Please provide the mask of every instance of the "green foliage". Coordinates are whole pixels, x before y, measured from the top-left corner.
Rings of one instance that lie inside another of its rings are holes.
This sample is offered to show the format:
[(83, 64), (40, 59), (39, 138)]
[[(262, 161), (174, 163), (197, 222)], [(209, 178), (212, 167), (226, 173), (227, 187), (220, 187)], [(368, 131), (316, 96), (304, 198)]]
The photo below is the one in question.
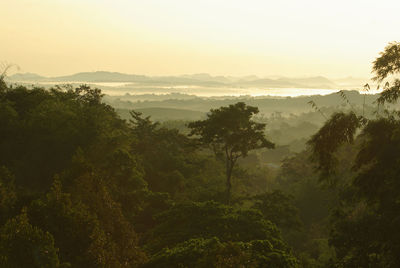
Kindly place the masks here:
[[(391, 244), (386, 232), (396, 232), (393, 229), (385, 231), (382, 220), (371, 210), (367, 208), (365, 203), (359, 203), (354, 205), (338, 208), (332, 216), (333, 226), (329, 241), (335, 248), (338, 259), (338, 267), (397, 267), (399, 262), (398, 254), (389, 251), (394, 249), (387, 246)], [(393, 235), (398, 239), (397, 233), (390, 233)]]
[[(380, 115), (375, 119), (363, 120), (362, 125), (355, 115), (341, 116), (341, 120), (330, 120), (324, 126), (310, 141), (319, 166), (323, 170), (329, 170), (333, 155), (341, 143), (352, 141), (357, 127), (361, 128), (361, 132), (356, 138), (358, 145), (356, 149), (356, 156), (352, 168), (354, 175), (349, 185), (342, 191), (343, 201), (332, 216), (332, 222), (333, 226), (330, 238), (330, 244), (334, 246), (337, 254), (339, 267), (400, 267), (400, 259), (398, 253), (400, 249), (400, 234), (398, 230), (400, 209), (400, 184), (398, 179), (400, 175), (400, 158), (398, 153), (400, 149), (400, 120), (398, 111), (386, 111), (385, 115)], [(380, 82), (389, 75), (400, 73), (400, 51), (398, 43), (391, 43), (374, 63), (373, 70), (376, 74), (375, 80)], [(393, 87), (386, 85), (378, 100), (378, 104), (391, 103), (396, 101), (399, 95), (399, 80), (395, 80)]]
[(191, 135), (198, 135), (201, 143), (211, 145), (215, 152), (227, 152), (229, 157), (233, 159), (243, 156), (244, 158), (248, 153), (251, 150), (259, 148), (273, 148), (274, 145), (265, 138), (264, 133), (265, 124), (257, 123), (250, 119), (251, 117), (259, 112), (257, 107), (247, 106), (244, 102), (240, 102), (226, 107), (222, 107), (218, 109), (212, 109), (205, 120), (198, 121), (189, 123), (188, 126), (191, 130)]
[(193, 167), (190, 162), (194, 149), (189, 140), (186, 136), (181, 134), (175, 129), (168, 129), (163, 127), (159, 127), (159, 123), (153, 123), (149, 117), (142, 118), (141, 113), (131, 112), (132, 119), (130, 120), (132, 133), (136, 137), (136, 141), (132, 145), (131, 149), (133, 153), (138, 154), (142, 157), (145, 174), (144, 178), (148, 184), (150, 190), (161, 192), (166, 192), (173, 196), (178, 193), (183, 191), (185, 182), (185, 178), (193, 175)]
[(176, 205), (169, 210), (161, 214), (157, 218), (157, 226), (155, 227), (153, 235), (149, 242), (149, 247), (153, 250), (159, 250), (164, 247), (172, 246), (192, 238), (206, 238), (217, 237), (222, 241), (250, 241), (256, 239), (268, 239), (276, 248), (287, 249), (280, 237), (280, 233), (276, 226), (269, 221), (263, 219), (262, 215), (258, 210), (244, 209), (237, 210), (231, 207), (214, 202), (194, 203), (196, 202), (187, 202)]
[[(339, 186), (321, 189), (312, 163), (308, 162), (309, 152), (303, 152), (284, 160), (281, 168), (277, 161), (293, 152), (291, 145), (282, 145), (276, 155), (266, 155), (264, 150), (274, 146), (265, 137), (265, 124), (254, 121), (259, 109), (241, 102), (211, 110), (206, 119), (190, 123), (192, 139), (173, 128), (167, 128), (132, 110), (129, 122), (120, 119), (113, 108), (103, 103), (101, 91), (85, 86), (75, 88), (68, 86), (49, 89), (7, 86), (0, 83), (0, 216), (1, 234), (0, 259), (4, 267), (21, 267), (10, 262), (33, 262), (22, 267), (57, 267), (61, 262), (74, 267), (298, 267), (297, 258), (304, 267), (328, 267), (335, 258), (330, 245), (335, 247), (339, 265), (346, 267), (366, 266), (369, 262), (377, 266), (397, 267), (400, 238), (397, 233), (399, 209), (399, 161), (397, 153), (400, 149), (398, 112), (388, 112), (378, 119), (367, 121), (353, 113), (336, 113), (314, 137), (310, 144), (321, 170), (332, 172), (336, 162), (335, 176), (345, 182)], [(300, 136), (304, 139), (320, 123), (321, 117), (312, 124), (296, 122), (316, 117), (315, 113), (285, 118), (278, 112), (262, 122), (274, 125), (270, 132), (284, 144)], [(328, 210), (338, 203), (342, 204), (332, 218), (332, 231), (328, 245)], [(31, 248), (50, 249), (50, 258), (30, 256)], [(221, 204), (230, 198), (231, 176), (235, 181), (233, 191), (236, 195), (232, 206)], [(25, 216), (14, 217), (22, 207), (28, 207)], [(12, 256), (21, 256), (22, 248), (28, 253), (25, 261)], [(324, 114), (330, 115), (336, 108), (321, 108)], [(229, 196), (224, 195), (225, 181)], [(299, 140), (299, 151), (305, 145)], [(205, 150), (195, 142), (208, 146)], [(355, 158), (353, 170), (348, 169)], [(304, 225), (300, 229), (300, 218)]]
[[(375, 81), (381, 82), (389, 76), (400, 73), (400, 65), (399, 61), (400, 57), (400, 42), (392, 42), (386, 46), (384, 51), (380, 53), (380, 57), (375, 60), (373, 64), (373, 71), (376, 75), (374, 78)], [(395, 103), (400, 96), (400, 80), (396, 78), (391, 86), (389, 82), (385, 82), (384, 91), (382, 92), (377, 100), (378, 104), (382, 105), (386, 103)]]
[(255, 201), (254, 208), (260, 210), (266, 220), (268, 220), (275, 224), (280, 228), (287, 229), (297, 229), (301, 227), (301, 222), (299, 218), (298, 210), (293, 204), (293, 199), (282, 192), (282, 191), (276, 190), (272, 192), (267, 192), (263, 194), (255, 196), (254, 199)]
[[(51, 184), (54, 174), (61, 172), (69, 167), (72, 157), (79, 148), (85, 151), (101, 146), (105, 151), (111, 145), (115, 146), (116, 137), (123, 135), (124, 128), (123, 121), (119, 119), (112, 108), (99, 102), (101, 96), (99, 91), (82, 86), (75, 89), (69, 88), (56, 88), (49, 91), (39, 88), (28, 89), (21, 86), (14, 88), (9, 88), (0, 94), (0, 124), (5, 127), (0, 133), (2, 139), (0, 143), (0, 164), (7, 166), (14, 175), (16, 182), (22, 186), (40, 191), (47, 190)], [(95, 156), (105, 156), (98, 151)]]
[(398, 118), (382, 118), (368, 122), (359, 138), (364, 140), (359, 150), (354, 167), (357, 171), (352, 184), (357, 195), (356, 199), (349, 204), (354, 212), (342, 207), (334, 217), (335, 225), (332, 241), (343, 261), (351, 263), (355, 266), (361, 263), (375, 263), (377, 267), (397, 267), (400, 263), (397, 252), (400, 248), (400, 235), (398, 230), (400, 206), (397, 201), (400, 197), (400, 185), (398, 180), (400, 173), (398, 152), (400, 148), (400, 140), (398, 134), (400, 130), (400, 122)]
[(16, 191), (13, 177), (10, 173), (7, 168), (3, 167), (0, 167), (0, 227), (4, 222), (4, 221), (10, 217), (15, 207), (15, 202), (16, 204), (17, 198)]
[(226, 168), (227, 202), (230, 203), (231, 193), (231, 177), (233, 168), (238, 158), (247, 156), (250, 150), (265, 148), (274, 148), (274, 144), (269, 141), (265, 138), (265, 124), (258, 123), (250, 119), (259, 112), (257, 107), (248, 106), (242, 102), (217, 109), (211, 109), (207, 115), (207, 119), (189, 123), (187, 127), (191, 128), (190, 136), (195, 135), (200, 143), (205, 145), (209, 145), (217, 156), (221, 156), (225, 158)]
[(361, 118), (357, 116), (354, 112), (350, 112), (347, 114), (342, 112), (333, 114), (329, 120), (325, 124), (316, 134), (314, 134), (308, 142), (311, 148), (313, 157), (317, 158), (318, 164), (318, 169), (322, 171), (326, 175), (330, 175), (334, 172), (337, 161), (333, 153), (337, 151), (342, 144), (347, 143), (352, 143), (357, 130), (361, 125)]
[[(4, 165), (10, 172), (1, 170), (0, 191), (7, 193), (1, 196), (1, 220), (9, 218), (14, 207), (29, 206), (28, 215), (33, 225), (50, 232), (53, 236), (56, 247), (60, 249), (60, 260), (69, 262), (75, 267), (112, 267), (137, 266), (146, 261), (146, 255), (139, 249), (137, 235), (127, 217), (131, 217), (141, 209), (141, 202), (137, 202), (141, 192), (147, 191), (143, 178), (142, 168), (136, 156), (130, 153), (130, 148), (134, 139), (126, 122), (120, 119), (111, 107), (101, 102), (102, 93), (85, 85), (74, 89), (70, 86), (53, 88), (49, 90), (38, 88), (29, 89), (19, 86), (15, 88), (9, 87), (0, 92), (0, 123), (5, 126), (0, 133), (0, 165)], [(15, 173), (15, 184), (9, 177), (8, 173)], [(61, 181), (65, 188), (64, 193), (61, 189)], [(57, 178), (52, 187), (53, 177)]]
[(105, 238), (104, 232), (99, 228), (99, 222), (96, 217), (89, 212), (88, 209), (80, 204), (73, 204), (69, 194), (62, 192), (60, 180), (55, 180), (52, 187), (51, 191), (47, 194), (45, 198), (33, 201), (28, 211), (29, 218), (33, 224), (44, 230), (48, 230), (54, 236), (56, 245), (60, 250), (60, 260), (67, 261), (74, 267), (93, 267), (106, 266), (107, 260), (101, 258), (107, 254), (108, 248), (95, 248), (94, 246)]
[(382, 91), (378, 99), (377, 98), (377, 102), (379, 105), (383, 105), (386, 103), (396, 103), (398, 99), (400, 96), (400, 80), (396, 79), (392, 85), (389, 85), (389, 83), (386, 83), (384, 90), (385, 91)]
[(140, 205), (140, 209), (132, 218), (132, 222), (134, 223), (136, 231), (140, 233), (145, 233), (154, 228), (156, 224), (155, 215), (156, 215), (168, 209), (171, 205), (171, 199), (167, 193), (154, 192), (148, 191), (142, 191), (140, 195), (138, 195), (138, 199), (137, 201)]
[(227, 267), (278, 267), (298, 267), (296, 259), (283, 251), (275, 248), (268, 240), (256, 240), (245, 243), (237, 242), (222, 242), (216, 238), (204, 239), (200, 238), (198, 239), (191, 239), (175, 246), (171, 249), (167, 248), (156, 254), (152, 259), (145, 267), (216, 267), (220, 268)]
[(1, 267), (10, 268), (29, 267), (33, 267), (41, 268), (46, 267), (51, 268), (56, 267), (60, 267), (60, 262), (58, 256), (58, 251), (54, 244), (54, 240), (51, 234), (31, 225), (28, 220), (26, 213), (26, 211), (22, 211), (22, 214), (10, 220), (1, 228), (0, 235), (0, 263)]
[[(398, 205), (400, 186), (398, 179), (400, 174), (398, 153), (400, 147), (399, 131), (400, 127), (399, 118), (394, 114), (386, 118), (380, 118), (368, 121), (357, 138), (359, 142), (353, 167), (354, 175), (349, 186), (341, 192), (345, 202), (340, 206), (332, 218), (333, 227), (331, 235), (330, 242), (335, 248), (342, 267), (391, 267), (397, 267), (400, 263), (397, 253), (400, 248), (398, 226), (398, 215), (400, 209)], [(330, 158), (335, 151), (319, 147), (319, 150), (323, 150)], [(317, 147), (334, 141), (327, 139), (320, 143)], [(336, 132), (336, 138), (340, 139), (342, 133)], [(324, 167), (324, 162), (319, 158), (319, 165)]]
[(398, 42), (394, 42), (390, 43), (386, 46), (384, 51), (380, 53), (380, 57), (377, 58), (373, 63), (373, 70), (376, 74), (377, 75), (373, 78), (376, 80), (381, 81), (387, 77), (388, 75), (398, 73), (400, 72), (400, 64), (399, 60), (400, 56), (400, 43)]
[(97, 177), (89, 174), (84, 174), (78, 178), (73, 192), (77, 199), (81, 201), (84, 205), (88, 207), (90, 211), (96, 215), (99, 222), (99, 227), (106, 237), (97, 241), (100, 243), (95, 246), (100, 248), (96, 250), (103, 252), (106, 256), (99, 256), (104, 262), (104, 258), (108, 258), (104, 264), (106, 267), (110, 266), (123, 266), (127, 263), (134, 266), (146, 261), (146, 256), (142, 250), (138, 247), (138, 237), (133, 227), (124, 215), (120, 204), (113, 199), (104, 182)]
[[(339, 185), (335, 183), (336, 187), (328, 187), (325, 183), (321, 185), (320, 177), (315, 171), (315, 164), (310, 159), (310, 152), (304, 151), (284, 160), (277, 179), (278, 184), (277, 187), (287, 194), (288, 192), (293, 197), (292, 202), (298, 211), (298, 215), (302, 223), (301, 229), (283, 229), (283, 236), (292, 248), (302, 267), (322, 268), (331, 266), (335, 259), (335, 253), (334, 249), (328, 242), (330, 225), (329, 224), (329, 218), (331, 209), (337, 206), (339, 198), (343, 198), (339, 194)], [(346, 166), (342, 162), (348, 162), (348, 155), (341, 153), (337, 155), (340, 167), (343, 167), (347, 171)]]

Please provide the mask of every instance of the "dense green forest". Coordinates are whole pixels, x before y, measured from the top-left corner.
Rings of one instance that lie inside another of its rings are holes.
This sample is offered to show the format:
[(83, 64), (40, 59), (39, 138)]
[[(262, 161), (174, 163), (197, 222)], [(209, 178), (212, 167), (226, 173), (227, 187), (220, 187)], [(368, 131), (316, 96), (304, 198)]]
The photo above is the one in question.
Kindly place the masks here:
[[(115, 108), (104, 102), (101, 91), (87, 86), (58, 86), (48, 89), (7, 84), (2, 75), (0, 84), (0, 267), (344, 267), (400, 267), (400, 164), (400, 113), (393, 108), (400, 94), (400, 80), (386, 80), (400, 72), (400, 43), (390, 43), (374, 63), (375, 80), (384, 86), (384, 91), (377, 97), (366, 96), (361, 105), (353, 105), (348, 94), (341, 92), (336, 107), (326, 107), (315, 99), (310, 104), (314, 112), (288, 117), (276, 114), (266, 117), (260, 115), (260, 109), (251, 103), (233, 101), (212, 109), (204, 116), (190, 122), (158, 122), (138, 111), (131, 111), (121, 116)], [(318, 118), (314, 123), (295, 125), (286, 123), (303, 117)], [(301, 137), (301, 144), (291, 144), (287, 154), (283, 146), (296, 138)]]

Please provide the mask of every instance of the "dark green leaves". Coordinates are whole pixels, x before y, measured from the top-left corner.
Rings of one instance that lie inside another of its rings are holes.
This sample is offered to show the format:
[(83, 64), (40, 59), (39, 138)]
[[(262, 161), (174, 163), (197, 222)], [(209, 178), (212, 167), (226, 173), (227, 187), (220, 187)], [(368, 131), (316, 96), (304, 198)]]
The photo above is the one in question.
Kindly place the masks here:
[(25, 211), (23, 211), (21, 215), (9, 220), (0, 230), (0, 266), (6, 268), (29, 267), (36, 268), (49, 267), (60, 267), (60, 263), (58, 257), (58, 250), (54, 245), (54, 240), (51, 234), (31, 225), (29, 222)]
[(151, 243), (153, 249), (160, 249), (167, 246), (175, 245), (191, 238), (196, 238), (200, 237), (207, 238), (217, 237), (222, 241), (250, 241), (256, 239), (270, 239), (277, 242), (276, 246), (281, 246), (281, 250), (285, 248), (282, 243), (278, 229), (270, 221), (263, 219), (262, 215), (259, 211), (251, 209), (236, 210), (231, 207), (214, 202), (206, 202), (202, 203), (192, 202), (187, 202), (175, 206), (157, 217), (158, 224), (154, 231), (154, 236)]
[(388, 83), (386, 87), (385, 85), (385, 90), (382, 92), (380, 94), (377, 100), (378, 104), (382, 105), (386, 103), (396, 103), (396, 102), (400, 96), (400, 80), (397, 79), (393, 82), (395, 83), (391, 86), (390, 87)]
[(325, 124), (317, 133), (312, 136), (308, 143), (310, 146), (314, 157), (318, 163), (318, 169), (327, 174), (333, 174), (336, 161), (334, 154), (343, 143), (352, 143), (357, 129), (361, 126), (361, 118), (357, 116), (354, 112), (350, 112), (347, 114), (341, 112), (333, 114), (329, 120)]
[(247, 106), (244, 102), (240, 102), (233, 105), (229, 105), (228, 107), (222, 107), (218, 109), (212, 109), (205, 120), (198, 121), (187, 124), (192, 129), (190, 135), (198, 137), (198, 138), (201, 143), (211, 145), (216, 152), (227, 150), (232, 153), (233, 157), (247, 156), (248, 152), (251, 150), (259, 148), (274, 148), (274, 144), (266, 139), (264, 134), (265, 124), (255, 122), (250, 118), (259, 112), (258, 107)]
[(373, 63), (373, 71), (377, 74), (373, 79), (380, 82), (384, 79), (389, 75), (397, 73), (400, 71), (400, 42), (392, 42), (387, 45), (384, 50), (380, 55)]

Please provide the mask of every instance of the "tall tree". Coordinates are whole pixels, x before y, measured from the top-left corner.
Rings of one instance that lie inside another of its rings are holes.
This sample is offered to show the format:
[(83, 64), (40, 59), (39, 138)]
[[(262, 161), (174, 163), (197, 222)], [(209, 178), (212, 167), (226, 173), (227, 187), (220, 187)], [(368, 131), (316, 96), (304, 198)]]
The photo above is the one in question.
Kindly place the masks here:
[[(400, 223), (400, 164), (400, 114), (398, 110), (386, 110), (381, 114), (377, 114), (377, 118), (368, 120), (361, 116), (357, 116), (354, 112), (334, 114), (317, 133), (308, 141), (324, 180), (335, 174), (337, 163), (335, 156), (339, 152), (343, 144), (357, 142), (356, 151), (353, 163), (352, 171), (354, 175), (342, 194), (342, 201), (332, 217), (333, 228), (331, 232), (330, 244), (334, 246), (338, 260), (337, 267), (400, 267), (400, 233), (398, 227)], [(395, 42), (388, 45), (378, 58), (374, 61), (373, 70), (377, 76), (373, 79), (380, 83), (391, 75), (400, 75), (400, 43)], [(383, 106), (387, 103), (394, 104), (400, 96), (400, 80), (395, 78), (392, 84), (386, 83), (384, 89), (377, 100), (378, 104)], [(348, 161), (353, 161), (349, 157)]]
[(187, 127), (191, 128), (190, 136), (196, 135), (200, 143), (211, 146), (214, 152), (218, 156), (224, 156), (226, 165), (226, 185), (227, 201), (229, 204), (231, 197), (231, 191), (232, 185), (231, 181), (232, 171), (239, 157), (246, 157), (249, 151), (260, 148), (274, 148), (274, 144), (265, 138), (265, 124), (255, 122), (250, 118), (259, 112), (258, 107), (248, 106), (243, 102), (238, 103), (217, 109), (211, 109), (207, 115), (207, 119), (189, 123)]

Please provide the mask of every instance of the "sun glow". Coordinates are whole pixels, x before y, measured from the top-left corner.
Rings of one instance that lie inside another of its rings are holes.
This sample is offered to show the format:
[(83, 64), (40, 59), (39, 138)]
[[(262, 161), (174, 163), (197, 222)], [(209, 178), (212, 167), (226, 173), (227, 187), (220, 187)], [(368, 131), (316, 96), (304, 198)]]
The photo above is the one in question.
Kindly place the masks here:
[(399, 1), (320, 1), (315, 0), (297, 1), (239, 1), (205, 0), (201, 1), (159, 0), (138, 1), (116, 0), (68, 0), (36, 0), (3, 0), (2, 5), (0, 29), (2, 33), (0, 45), (0, 60), (18, 64), (23, 71), (39, 73), (45, 75), (60, 75), (82, 71), (108, 70), (132, 73), (159, 75), (205, 72), (216, 74), (247, 75), (245, 74), (298, 76), (321, 75), (337, 77), (342, 76), (369, 76), (371, 61), (387, 42), (399, 39), (400, 22), (397, 13), (400, 7)]

